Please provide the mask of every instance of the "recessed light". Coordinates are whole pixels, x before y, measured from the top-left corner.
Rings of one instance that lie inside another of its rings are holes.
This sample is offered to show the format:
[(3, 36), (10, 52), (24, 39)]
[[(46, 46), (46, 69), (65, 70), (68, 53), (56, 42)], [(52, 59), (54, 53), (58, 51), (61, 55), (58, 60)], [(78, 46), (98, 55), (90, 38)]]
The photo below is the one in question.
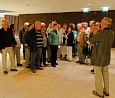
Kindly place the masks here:
[(83, 12), (85, 13), (89, 12), (89, 8), (83, 8)]
[(87, 4), (90, 5), (92, 4)]
[(102, 7), (102, 12), (107, 12), (109, 8), (110, 7)]

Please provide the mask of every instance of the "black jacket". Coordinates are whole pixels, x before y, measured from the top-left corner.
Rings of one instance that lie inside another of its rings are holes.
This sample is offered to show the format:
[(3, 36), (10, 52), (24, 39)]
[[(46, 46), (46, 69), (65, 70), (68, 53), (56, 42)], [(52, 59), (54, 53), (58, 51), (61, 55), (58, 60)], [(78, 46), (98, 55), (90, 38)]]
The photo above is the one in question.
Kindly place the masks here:
[(3, 31), (5, 30), (2, 28), (0, 30), (0, 50), (3, 49), (5, 49), (5, 47), (10, 47), (14, 45), (16, 45), (16, 43), (15, 39), (13, 35), (13, 31), (12, 30), (8, 28), (7, 31)]
[(37, 52), (37, 41), (35, 28), (33, 28), (33, 29), (29, 31), (27, 37), (28, 35), (28, 38), (27, 43), (30, 48), (30, 52)]
[(73, 32), (70, 33), (66, 36), (68, 37), (67, 42), (67, 46), (73, 46), (74, 37)]
[(25, 44), (23, 42), (23, 37), (25, 33), (27, 30), (26, 31), (23, 27), (19, 32), (19, 36), (21, 44)]

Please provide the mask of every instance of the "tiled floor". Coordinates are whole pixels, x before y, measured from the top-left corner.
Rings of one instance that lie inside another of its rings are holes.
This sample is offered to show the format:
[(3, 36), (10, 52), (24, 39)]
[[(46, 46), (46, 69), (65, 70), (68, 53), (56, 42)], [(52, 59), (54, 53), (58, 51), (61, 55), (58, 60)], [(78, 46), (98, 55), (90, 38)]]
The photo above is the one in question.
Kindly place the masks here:
[[(44, 67), (44, 70), (42, 71), (38, 70), (35, 74), (30, 71), (31, 70), (24, 68), (26, 67), (18, 67), (19, 72), (14, 72), (8, 71), (10, 72), (6, 75), (3, 74), (2, 68), (1, 57), (1, 53), (0, 56), (0, 98), (99, 98), (92, 94), (92, 90), (95, 89), (94, 84), (94, 77), (91, 73), (90, 75), (90, 69), (91, 71), (92, 67), (91, 65), (80, 65), (74, 62), (74, 61), (78, 60), (76, 59), (75, 58), (73, 62), (62, 61), (58, 61), (59, 65), (55, 68), (48, 66), (50, 67)], [(109, 66), (110, 84), (110, 97), (104, 97), (107, 98), (115, 98), (115, 56), (115, 49), (112, 49), (112, 54), (111, 65)], [(10, 65), (9, 59), (8, 61), (8, 65)]]

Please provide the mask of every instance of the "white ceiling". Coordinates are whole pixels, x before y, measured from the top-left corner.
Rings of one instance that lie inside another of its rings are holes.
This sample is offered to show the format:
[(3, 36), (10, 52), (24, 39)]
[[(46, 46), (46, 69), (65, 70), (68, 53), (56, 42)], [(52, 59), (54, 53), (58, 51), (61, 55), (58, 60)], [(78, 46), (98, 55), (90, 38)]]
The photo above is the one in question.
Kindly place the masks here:
[(92, 11), (97, 11), (102, 9), (100, 8), (105, 6), (109, 7), (109, 10), (115, 10), (115, 0), (0, 0), (0, 8), (1, 10), (14, 11), (10, 14), (14, 13), (12, 14), (23, 14), (38, 13), (47, 13), (62, 12), (71, 12), (82, 11), (82, 8), (88, 7)]

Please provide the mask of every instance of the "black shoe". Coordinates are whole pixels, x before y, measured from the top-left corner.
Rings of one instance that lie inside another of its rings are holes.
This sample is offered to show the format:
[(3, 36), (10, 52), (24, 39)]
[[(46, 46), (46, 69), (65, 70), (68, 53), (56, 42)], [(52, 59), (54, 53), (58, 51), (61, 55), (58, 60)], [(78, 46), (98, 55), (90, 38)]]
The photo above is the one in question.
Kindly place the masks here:
[(57, 67), (55, 65), (51, 65), (53, 67)]
[(8, 71), (4, 71), (4, 74), (8, 74)]
[(103, 98), (104, 98), (104, 95), (102, 96), (97, 93), (97, 91), (93, 90), (92, 93), (97, 96)]
[(17, 66), (24, 66), (21, 64), (17, 64)]
[(76, 63), (82, 63), (80, 61), (76, 61)]
[(109, 96), (109, 93), (106, 93), (105, 91), (103, 92), (105, 96)]
[(16, 69), (11, 69), (11, 71), (19, 71)]
[(58, 65), (58, 63), (55, 63), (55, 65)]
[(43, 70), (43, 68), (41, 67), (36, 67), (37, 70)]
[(34, 73), (36, 73), (36, 70), (32, 69), (34, 70), (30, 70)]
[(27, 68), (31, 68), (31, 66), (29, 65), (27, 66), (25, 67)]
[(93, 69), (90, 71), (92, 75), (93, 73), (94, 75), (94, 69)]
[(51, 61), (48, 61), (49, 64)]
[(86, 64), (84, 62), (80, 62), (80, 64)]
[(49, 65), (45, 63), (42, 65), (46, 66)]

